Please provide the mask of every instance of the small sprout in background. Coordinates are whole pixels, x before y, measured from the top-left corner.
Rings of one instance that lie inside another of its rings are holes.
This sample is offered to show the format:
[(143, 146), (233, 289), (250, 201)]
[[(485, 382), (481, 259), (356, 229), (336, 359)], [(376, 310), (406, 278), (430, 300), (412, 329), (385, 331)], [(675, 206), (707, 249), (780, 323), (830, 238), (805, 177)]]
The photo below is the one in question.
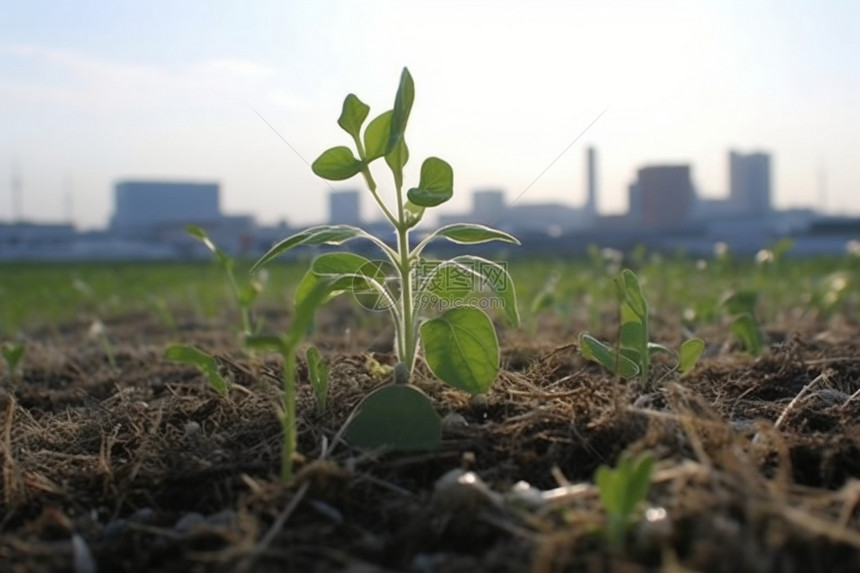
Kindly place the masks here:
[(103, 322), (96, 318), (91, 324), (88, 330), (88, 336), (97, 341), (102, 348), (111, 367), (116, 369), (117, 365), (115, 357), (115, 349), (108, 335), (107, 330)]
[(845, 246), (845, 250), (848, 255), (854, 257), (860, 258), (860, 240), (853, 239), (848, 241)]
[(532, 299), (529, 308), (529, 330), (535, 335), (538, 325), (538, 320), (541, 313), (546, 310), (554, 309), (558, 303), (558, 284), (561, 277), (561, 273), (558, 269), (554, 269), (549, 275), (540, 289)]
[(206, 377), (208, 383), (218, 394), (223, 396), (227, 393), (228, 385), (227, 380), (220, 375), (218, 364), (214, 357), (194, 347), (185, 345), (176, 344), (168, 347), (165, 352), (165, 357), (169, 360), (194, 366), (200, 370)]
[(625, 548), (627, 533), (638, 518), (641, 504), (647, 500), (655, 458), (647, 455), (634, 459), (623, 457), (614, 470), (602, 464), (596, 471), (594, 479), (599, 491), (600, 498), (607, 515), (607, 523), (604, 532), (611, 547), (618, 552)]
[(0, 347), (0, 351), (6, 364), (8, 374), (13, 381), (17, 379), (17, 373), (18, 367), (25, 354), (26, 348), (24, 344), (12, 342), (5, 342)]
[(660, 353), (675, 354), (677, 359), (677, 369), (682, 376), (691, 370), (697, 361), (704, 347), (704, 342), (698, 338), (692, 338), (685, 341), (677, 354), (666, 346), (650, 342), (649, 315), (649, 306), (642, 293), (638, 278), (631, 270), (625, 269), (614, 279), (620, 310), (620, 327), (619, 340), (616, 347), (600, 341), (586, 333), (581, 334), (579, 340), (580, 352), (584, 358), (599, 363), (611, 373), (626, 378), (638, 377), (641, 381), (644, 389), (649, 390), (651, 383), (651, 356)]
[(216, 260), (224, 269), (232, 295), (239, 309), (243, 336), (254, 334), (259, 331), (260, 325), (253, 322), (251, 314), (251, 308), (264, 286), (265, 275), (254, 275), (244, 284), (240, 286), (236, 280), (234, 271), (235, 261), (231, 256), (214, 244), (206, 232), (201, 227), (190, 225), (185, 228), (191, 236), (197, 239), (214, 255)]
[(764, 337), (755, 318), (755, 310), (758, 300), (758, 292), (751, 290), (739, 290), (727, 293), (720, 302), (720, 306), (730, 318), (731, 322), (730, 329), (740, 342), (746, 352), (754, 356), (760, 355), (764, 346)]
[(323, 413), (326, 408), (326, 404), (328, 388), (328, 367), (322, 359), (321, 355), (316, 347), (310, 346), (306, 352), (306, 357), (308, 368), (309, 379), (313, 390), (318, 412)]

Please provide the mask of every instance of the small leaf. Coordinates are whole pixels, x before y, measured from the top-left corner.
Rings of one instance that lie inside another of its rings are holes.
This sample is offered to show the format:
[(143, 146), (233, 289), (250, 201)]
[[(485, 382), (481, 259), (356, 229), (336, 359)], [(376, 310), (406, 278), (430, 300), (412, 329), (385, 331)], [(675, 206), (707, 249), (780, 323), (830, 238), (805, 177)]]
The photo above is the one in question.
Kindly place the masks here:
[(408, 161), (409, 157), (409, 151), (404, 139), (401, 138), (396, 146), (385, 154), (385, 161), (391, 170), (395, 180), (395, 186), (401, 189), (403, 182), (402, 170)]
[(228, 268), (232, 269), (234, 262), (232, 258), (226, 253), (215, 245), (206, 232), (201, 227), (194, 225), (187, 225), (186, 230), (191, 236), (201, 241), (207, 249), (215, 255), (219, 262), (219, 263)]
[(736, 317), (731, 324), (731, 330), (738, 338), (741, 342), (745, 350), (756, 357), (761, 353), (763, 344), (763, 338), (756, 322), (751, 314), (745, 313)]
[(674, 354), (673, 350), (663, 345), (656, 343), (648, 343), (647, 346), (650, 356), (653, 356), (657, 354)]
[[(402, 71), (393, 109), (392, 111), (391, 126), (389, 140), (386, 149), (386, 155), (391, 154), (399, 144), (403, 142), (406, 127), (413, 103), (414, 99), (414, 83), (410, 73), (405, 66)], [(405, 165), (405, 161), (401, 166)]]
[(373, 238), (367, 232), (360, 228), (348, 225), (324, 225), (309, 228), (289, 237), (275, 244), (251, 267), (250, 272), (254, 272), (260, 267), (266, 264), (281, 254), (299, 245), (313, 245), (326, 244), (337, 245), (358, 238)]
[(361, 127), (369, 112), (370, 107), (360, 101), (358, 97), (351, 93), (346, 96), (344, 101), (341, 114), (338, 120), (338, 125), (355, 138), (359, 137)]
[(633, 378), (639, 374), (639, 368), (637, 364), (616, 351), (615, 349), (587, 334), (583, 333), (579, 337), (580, 352), (584, 358), (599, 363), (611, 373), (627, 378)]
[(354, 156), (352, 150), (345, 146), (338, 146), (324, 151), (311, 165), (313, 172), (324, 179), (335, 181), (345, 180), (354, 176), (360, 172), (364, 165), (361, 161)]
[(648, 307), (640, 287), (638, 278), (630, 269), (623, 269), (619, 278), (624, 295), (624, 299), (630, 307), (633, 312), (643, 321), (647, 320)]
[(754, 315), (756, 305), (758, 298), (758, 293), (750, 290), (742, 290), (738, 291), (731, 291), (726, 294), (721, 301), (720, 304), (729, 314), (736, 315), (747, 313), (747, 314)]
[(247, 348), (256, 350), (277, 352), (283, 354), (285, 351), (285, 340), (283, 337), (272, 335), (249, 335), (244, 338), (243, 343)]
[[(469, 255), (462, 255), (438, 264), (434, 269), (426, 271), (422, 268), (423, 276), (418, 288), (419, 292), (429, 287), (438, 295), (464, 296), (470, 292), (479, 293), (488, 290), (494, 295), (501, 299), (502, 307), (507, 318), (512, 325), (517, 326), (520, 320), (515, 290), (513, 280), (505, 267), (493, 261), (480, 257)], [(447, 284), (433, 284), (436, 280), (433, 273), (443, 273), (442, 280), (448, 280)], [(444, 270), (449, 267), (456, 267), (460, 271), (449, 274)]]
[(697, 362), (705, 346), (704, 340), (698, 338), (692, 338), (685, 341), (681, 346), (679, 352), (679, 373), (683, 375), (691, 371)]
[(623, 317), (619, 333), (619, 343), (622, 348), (629, 348), (639, 350), (647, 347), (647, 340), (642, 323), (637, 320), (633, 321), (625, 321)]
[(367, 163), (384, 156), (386, 153), (391, 127), (391, 118), (394, 111), (390, 110), (381, 114), (372, 120), (368, 125), (364, 132), (365, 160)]
[(325, 411), (326, 404), (328, 381), (328, 366), (324, 363), (320, 354), (316, 347), (310, 346), (306, 352), (306, 356), (308, 367), (309, 379), (312, 386), (317, 406), (319, 412)]
[(20, 361), (23, 357), (25, 353), (25, 345), (17, 343), (7, 342), (0, 346), (0, 351), (7, 365), (8, 369), (10, 375), (14, 374)]
[(424, 207), (417, 205), (407, 200), (404, 206), (404, 217), (407, 228), (412, 228), (420, 222), (423, 216), (425, 209)]
[(407, 193), (409, 201), (419, 206), (432, 207), (439, 205), (449, 200), (453, 195), (453, 171), (450, 165), (443, 160), (435, 157), (429, 157), (422, 163), (420, 178), (418, 187), (409, 189)]
[(635, 511), (638, 505), (646, 499), (651, 482), (651, 478), (654, 462), (654, 457), (646, 455), (631, 462), (628, 471), (624, 474), (622, 474), (625, 478), (625, 502), (621, 512), (629, 518)]
[(455, 243), (462, 244), (476, 244), (494, 241), (500, 241), (520, 245), (520, 241), (510, 234), (480, 224), (462, 223), (458, 223), (445, 226), (432, 233), (428, 238), (443, 237)]
[(474, 308), (455, 308), (447, 311), (440, 316), (426, 321), (420, 327), (426, 361), (433, 374), (448, 384), (472, 394), (478, 394), (487, 392), (497, 376), (499, 368), (499, 349), (496, 334), (491, 320), (481, 310)]
[(441, 440), (441, 420), (428, 397), (419, 389), (411, 385), (399, 384), (379, 388), (368, 395), (359, 406), (357, 413), (347, 429), (346, 436), (349, 442), (357, 447), (373, 449), (387, 447), (395, 450), (406, 451), (428, 450), (436, 448)]
[(209, 385), (220, 394), (223, 395), (227, 392), (227, 381), (219, 374), (217, 362), (212, 356), (194, 347), (185, 345), (170, 345), (165, 352), (165, 357), (170, 360), (187, 364), (197, 367), (207, 378)]

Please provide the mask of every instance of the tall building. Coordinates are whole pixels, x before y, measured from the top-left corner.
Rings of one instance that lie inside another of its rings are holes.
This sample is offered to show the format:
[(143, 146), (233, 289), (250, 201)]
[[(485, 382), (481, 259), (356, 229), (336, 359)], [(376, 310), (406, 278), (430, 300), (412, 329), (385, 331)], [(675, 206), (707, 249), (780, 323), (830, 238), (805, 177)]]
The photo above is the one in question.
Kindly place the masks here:
[(692, 183), (690, 165), (667, 165), (665, 166), (650, 166), (639, 169), (636, 187), (638, 196), (640, 220), (645, 227), (655, 230), (676, 230), (688, 224), (690, 212), (694, 202), (694, 192)]
[(595, 217), (597, 213), (597, 182), (596, 151), (594, 147), (588, 147), (586, 154), (587, 167), (586, 200), (583, 210), (585, 215), (589, 217)]
[(730, 150), (729, 157), (730, 181), (730, 199), (737, 207), (742, 214), (755, 216), (768, 214), (771, 209), (771, 160), (769, 154), (759, 152), (748, 154), (743, 154)]
[(114, 192), (115, 208), (111, 223), (111, 230), (121, 234), (134, 234), (145, 233), (156, 227), (168, 224), (181, 224), (198, 223), (216, 220), (221, 217), (220, 206), (220, 191), (218, 183), (200, 183), (153, 181), (122, 181), (115, 184)]
[(503, 190), (482, 190), (473, 192), (473, 200), (472, 215), (475, 222), (491, 225), (496, 224), (504, 216), (506, 209), (504, 194)]
[(357, 226), (361, 226), (362, 222), (360, 214), (360, 193), (356, 190), (347, 190), (345, 191), (333, 191), (329, 193), (329, 224), (341, 224)]

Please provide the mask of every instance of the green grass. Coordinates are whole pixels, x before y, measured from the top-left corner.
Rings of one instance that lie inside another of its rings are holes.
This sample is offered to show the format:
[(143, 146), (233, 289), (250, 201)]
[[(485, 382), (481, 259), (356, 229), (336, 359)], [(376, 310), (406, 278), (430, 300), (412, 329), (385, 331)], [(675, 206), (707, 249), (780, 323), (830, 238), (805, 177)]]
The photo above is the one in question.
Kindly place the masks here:
[[(0, 264), (0, 337), (8, 337), (18, 330), (60, 325), (71, 320), (105, 318), (131, 312), (157, 312), (158, 299), (174, 312), (193, 313), (203, 319), (211, 319), (236, 306), (220, 267), (212, 262), (191, 263), (57, 264)], [(758, 266), (751, 260), (732, 260), (723, 264), (708, 259), (705, 268), (698, 268), (694, 259), (646, 256), (634, 268), (648, 294), (654, 315), (676, 318), (685, 314), (690, 325), (708, 324), (725, 319), (718, 303), (730, 290), (753, 290), (758, 293), (757, 318), (765, 327), (791, 314), (796, 319), (823, 317), (842, 312), (854, 316), (860, 308), (860, 259), (843, 257), (780, 260), (773, 266)], [(525, 322), (529, 323), (528, 307), (554, 271), (559, 275), (552, 306), (539, 312), (557, 313), (567, 321), (595, 331), (616, 304), (612, 280), (618, 270), (590, 259), (560, 260), (545, 258), (516, 258), (507, 265), (516, 285), (519, 304)], [(293, 291), (307, 266), (305, 261), (271, 265), (269, 282), (261, 296), (260, 306), (290, 309)], [(247, 272), (248, 264), (239, 263), (237, 278)]]
[[(0, 336), (6, 337), (21, 329), (58, 326), (65, 322), (83, 319), (90, 320), (137, 312), (151, 312), (158, 314), (164, 307), (170, 312), (190, 312), (204, 319), (213, 318), (235, 306), (221, 267), (206, 261), (193, 263), (51, 264), (2, 264), (0, 270)], [(285, 306), (302, 272), (301, 264), (274, 265), (269, 271), (268, 285), (261, 297), (261, 304)], [(247, 273), (250, 263), (239, 265), (237, 275)]]

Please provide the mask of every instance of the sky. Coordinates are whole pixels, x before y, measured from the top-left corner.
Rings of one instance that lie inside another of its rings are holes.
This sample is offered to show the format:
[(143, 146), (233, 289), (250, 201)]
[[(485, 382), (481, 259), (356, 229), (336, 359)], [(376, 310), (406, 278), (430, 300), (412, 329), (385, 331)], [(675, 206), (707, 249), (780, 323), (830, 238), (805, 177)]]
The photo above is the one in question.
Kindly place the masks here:
[[(446, 159), (454, 169), (455, 197), (439, 211), (467, 211), (476, 188), (503, 188), (510, 203), (559, 202), (578, 207), (585, 199), (585, 149), (591, 144), (598, 150), (599, 212), (609, 214), (627, 210), (627, 186), (642, 165), (690, 163), (699, 195), (724, 198), (728, 190), (728, 149), (772, 153), (773, 201), (778, 208), (812, 206), (834, 213), (860, 213), (860, 104), (860, 3), (855, 0), (735, 0), (403, 1), (367, 0), (313, 1), (135, 0), (123, 1), (0, 0), (0, 221), (13, 218), (12, 174), (20, 175), (23, 218), (40, 222), (74, 221), (81, 228), (105, 228), (113, 209), (113, 183), (135, 178), (220, 182), (222, 209), (229, 214), (254, 214), (261, 223), (309, 224), (325, 219), (329, 184), (312, 174), (309, 164), (326, 148), (351, 143), (336, 123), (345, 95), (352, 92), (371, 107), (371, 117), (391, 108), (401, 69), (407, 65), (415, 81), (416, 97), (407, 132), (411, 158), (406, 168), (406, 186), (416, 184), (422, 159), (431, 155)], [(375, 172), (385, 198), (392, 199), (390, 177), (381, 162)], [(377, 219), (369, 194), (361, 207), (365, 219)], [(335, 189), (361, 188), (362, 180), (332, 183)], [(256, 114), (262, 115), (287, 142), (282, 141)]]

